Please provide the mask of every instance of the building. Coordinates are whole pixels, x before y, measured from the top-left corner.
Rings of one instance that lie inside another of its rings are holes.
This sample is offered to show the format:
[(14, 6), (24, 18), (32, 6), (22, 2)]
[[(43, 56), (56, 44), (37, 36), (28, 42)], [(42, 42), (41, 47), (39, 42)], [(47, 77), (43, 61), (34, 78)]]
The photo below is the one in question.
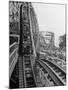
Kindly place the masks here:
[(59, 47), (65, 51), (66, 49), (66, 34), (63, 35), (59, 37)]
[(65, 58), (66, 56), (66, 34), (65, 34), (59, 37), (59, 49), (61, 53), (62, 53)]
[(42, 47), (43, 45), (45, 49), (52, 49), (54, 46), (54, 33), (52, 32), (45, 31), (41, 31), (39, 34), (39, 40), (42, 45)]

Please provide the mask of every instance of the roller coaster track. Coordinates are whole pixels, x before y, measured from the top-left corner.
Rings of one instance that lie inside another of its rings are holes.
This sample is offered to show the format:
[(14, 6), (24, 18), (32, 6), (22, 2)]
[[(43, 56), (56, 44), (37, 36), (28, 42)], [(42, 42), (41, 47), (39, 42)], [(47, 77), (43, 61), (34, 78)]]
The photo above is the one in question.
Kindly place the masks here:
[(36, 84), (34, 78), (33, 72), (30, 59), (30, 58), (29, 54), (28, 56), (24, 56), (23, 61), (24, 70), (24, 74), (25, 80), (24, 79), (25, 83), (25, 87), (29, 87), (27, 88), (32, 87), (36, 87)]
[[(19, 57), (19, 87), (22, 88), (27, 88), (36, 87), (36, 84), (33, 71), (31, 63), (30, 55), (24, 55), (23, 57)], [(22, 67), (21, 68), (21, 66), (22, 66)]]
[(42, 67), (44, 73), (47, 72), (50, 78), (47, 78), (51, 80), (48, 82), (52, 81), (54, 82), (52, 83), (56, 84), (54, 86), (58, 85), (56, 86), (61, 86), (66, 85), (66, 74), (64, 70), (63, 70), (53, 63), (49, 61), (44, 59), (45, 60), (37, 60), (37, 62), (40, 66), (41, 67)]
[(47, 55), (47, 53), (40, 52), (40, 56), (43, 56), (39, 58), (42, 58), (43, 60), (43, 58), (49, 61), (51, 61), (56, 65), (65, 71), (66, 71), (66, 62), (62, 59), (60, 59), (56, 57)]
[[(34, 46), (32, 32), (31, 22), (30, 15), (30, 7), (28, 6), (24, 6), (26, 5), (20, 7), (21, 12), (20, 10), (20, 36), (19, 51), (19, 87), (22, 88), (27, 88), (36, 87), (35, 76), (34, 78), (33, 68), (33, 64), (31, 62), (35, 60), (36, 59), (34, 59), (30, 57), (34, 55), (34, 49), (35, 51)], [(21, 9), (26, 8), (26, 13), (21, 11), (24, 11)]]

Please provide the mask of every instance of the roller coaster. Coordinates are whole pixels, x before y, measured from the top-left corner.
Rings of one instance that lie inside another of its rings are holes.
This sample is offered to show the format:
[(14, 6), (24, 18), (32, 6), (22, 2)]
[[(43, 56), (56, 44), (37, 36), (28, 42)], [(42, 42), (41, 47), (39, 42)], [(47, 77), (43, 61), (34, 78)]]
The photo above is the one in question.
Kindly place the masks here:
[[(10, 37), (14, 37), (18, 39), (16, 39), (15, 38), (16, 42), (12, 43), (9, 48), (9, 61), (10, 59), (9, 64), (9, 88), (13, 89), (14, 88), (28, 88), (44, 86), (62, 86), (66, 85), (66, 70), (58, 65), (59, 64), (52, 62), (57, 60), (61, 61), (60, 59), (52, 57), (48, 55), (46, 57), (46, 53), (42, 55), (42, 57), (44, 57), (45, 58), (41, 58), (40, 59), (39, 54), (41, 57), (41, 52), (40, 54), (39, 50), (37, 54), (37, 47), (39, 40), (38, 34), (39, 32), (38, 25), (35, 13), (31, 3), (25, 2), (21, 4), (20, 9), (20, 33), (19, 35), (11, 34), (10, 33)], [(37, 79), (36, 72), (37, 74), (37, 68), (36, 70), (37, 66), (39, 70), (38, 75), (39, 75)], [(64, 63), (64, 61), (61, 62)]]

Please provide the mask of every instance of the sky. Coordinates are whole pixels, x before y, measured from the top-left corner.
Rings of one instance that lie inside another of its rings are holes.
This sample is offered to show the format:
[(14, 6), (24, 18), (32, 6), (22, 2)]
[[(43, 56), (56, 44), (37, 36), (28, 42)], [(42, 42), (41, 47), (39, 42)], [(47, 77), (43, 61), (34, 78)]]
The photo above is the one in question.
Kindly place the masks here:
[(53, 4), (48, 4), (36, 3), (32, 3), (33, 6), (35, 11), (36, 16), (37, 16), (39, 28), (39, 31), (50, 31), (54, 33), (55, 35), (55, 44), (58, 48), (59, 42), (59, 36), (63, 35), (64, 33), (65, 35), (65, 5)]

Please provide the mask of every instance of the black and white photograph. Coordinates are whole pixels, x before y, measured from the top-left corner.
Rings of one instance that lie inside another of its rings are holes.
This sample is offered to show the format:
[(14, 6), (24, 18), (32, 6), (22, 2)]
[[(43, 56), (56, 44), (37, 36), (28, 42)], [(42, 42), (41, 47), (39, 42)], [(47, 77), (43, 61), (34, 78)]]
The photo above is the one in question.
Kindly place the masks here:
[(16, 1), (9, 1), (9, 88), (11, 89), (24, 88), (28, 88), (45, 87), (64, 86), (66, 86), (66, 63), (66, 34), (67, 36), (66, 27), (66, 4), (56, 3), (35, 2)]

